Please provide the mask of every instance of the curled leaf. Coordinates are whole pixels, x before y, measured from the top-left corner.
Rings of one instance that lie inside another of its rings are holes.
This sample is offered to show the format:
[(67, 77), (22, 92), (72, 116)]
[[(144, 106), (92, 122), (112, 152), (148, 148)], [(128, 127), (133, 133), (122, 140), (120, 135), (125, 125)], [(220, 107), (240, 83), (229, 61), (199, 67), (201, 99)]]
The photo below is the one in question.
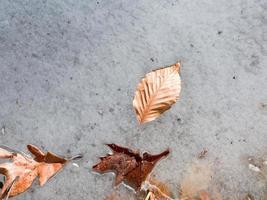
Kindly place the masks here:
[(147, 74), (141, 81), (138, 85), (133, 102), (133, 106), (139, 123), (145, 123), (151, 121), (155, 119), (172, 106), (176, 101), (179, 96), (181, 88), (181, 82), (179, 74), (180, 66), (179, 62), (175, 64), (164, 68), (153, 71)]
[(101, 160), (99, 163), (93, 166), (93, 170), (100, 173), (104, 173), (110, 171), (116, 172), (116, 178), (115, 185), (119, 184), (123, 181), (137, 191), (139, 190), (142, 184), (150, 173), (158, 161), (169, 154), (169, 149), (161, 153), (156, 155), (152, 155), (146, 152), (142, 156), (136, 151), (123, 147), (119, 146), (115, 144), (106, 144), (111, 148), (113, 152), (112, 154), (108, 154), (105, 156), (100, 158)]

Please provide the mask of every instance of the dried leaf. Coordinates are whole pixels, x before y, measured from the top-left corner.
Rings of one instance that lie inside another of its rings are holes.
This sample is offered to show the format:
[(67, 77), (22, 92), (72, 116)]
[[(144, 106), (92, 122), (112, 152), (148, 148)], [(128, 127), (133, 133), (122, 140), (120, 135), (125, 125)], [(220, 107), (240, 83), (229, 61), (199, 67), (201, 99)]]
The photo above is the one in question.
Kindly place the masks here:
[(175, 64), (164, 68), (153, 71), (149, 73), (142, 79), (137, 88), (133, 102), (133, 106), (135, 110), (138, 121), (142, 124), (151, 121), (155, 119), (168, 109), (170, 109), (171, 105), (174, 104), (179, 96), (181, 88), (181, 82), (179, 74), (180, 66), (179, 62)]
[(115, 144), (106, 144), (111, 148), (113, 152), (112, 154), (108, 154), (105, 156), (100, 158), (101, 160), (99, 163), (93, 166), (93, 170), (99, 173), (104, 173), (110, 171), (116, 172), (115, 186), (119, 184), (123, 181), (137, 191), (140, 190), (142, 183), (147, 177), (150, 173), (158, 161), (169, 154), (169, 149), (157, 155), (152, 155), (146, 152), (141, 156), (138, 151), (133, 151), (127, 148), (119, 146)]
[[(39, 177), (39, 182), (42, 187), (47, 181), (49, 179), (57, 173), (70, 159), (62, 158), (50, 152), (44, 153), (38, 148), (32, 145), (28, 145), (27, 147), (30, 152), (34, 155), (34, 158), (31, 157), (19, 152), (9, 149), (5, 147), (0, 147), (0, 158), (10, 159), (13, 162), (9, 162), (0, 164), (0, 174), (3, 174), (6, 178), (5, 182), (2, 189), (1, 196), (2, 199), (8, 195), (12, 197), (24, 192), (31, 186), (35, 178)], [(78, 158), (75, 157), (71, 159)]]

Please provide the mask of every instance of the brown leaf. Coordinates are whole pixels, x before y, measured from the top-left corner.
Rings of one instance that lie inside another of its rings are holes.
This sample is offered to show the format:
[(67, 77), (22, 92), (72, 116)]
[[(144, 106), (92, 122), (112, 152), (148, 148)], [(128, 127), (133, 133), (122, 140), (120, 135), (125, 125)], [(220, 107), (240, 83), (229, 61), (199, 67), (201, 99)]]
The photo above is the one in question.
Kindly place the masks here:
[(34, 158), (19, 152), (9, 149), (5, 147), (0, 147), (0, 158), (8, 158), (13, 162), (9, 162), (0, 164), (0, 174), (3, 174), (6, 178), (5, 182), (3, 186), (0, 199), (8, 195), (12, 197), (24, 192), (31, 186), (35, 178), (39, 177), (39, 182), (42, 187), (46, 183), (48, 179), (55, 175), (70, 159), (62, 158), (50, 152), (44, 153), (38, 148), (32, 145), (28, 145), (27, 147), (30, 152), (34, 155)]
[(136, 190), (140, 190), (142, 183), (147, 177), (150, 173), (158, 161), (169, 154), (169, 149), (157, 155), (151, 155), (146, 152), (141, 156), (137, 151), (133, 151), (127, 148), (119, 146), (115, 144), (107, 144), (112, 150), (114, 154), (108, 154), (105, 156), (100, 158), (101, 160), (99, 163), (93, 166), (93, 170), (100, 173), (104, 173), (110, 171), (116, 172), (115, 186), (119, 184), (123, 181), (130, 186)]
[(133, 106), (135, 110), (138, 121), (142, 124), (151, 121), (155, 119), (168, 109), (170, 109), (171, 105), (174, 104), (179, 96), (181, 88), (181, 82), (179, 74), (180, 66), (179, 62), (175, 64), (164, 68), (153, 71), (149, 73), (142, 79), (137, 88), (133, 102)]

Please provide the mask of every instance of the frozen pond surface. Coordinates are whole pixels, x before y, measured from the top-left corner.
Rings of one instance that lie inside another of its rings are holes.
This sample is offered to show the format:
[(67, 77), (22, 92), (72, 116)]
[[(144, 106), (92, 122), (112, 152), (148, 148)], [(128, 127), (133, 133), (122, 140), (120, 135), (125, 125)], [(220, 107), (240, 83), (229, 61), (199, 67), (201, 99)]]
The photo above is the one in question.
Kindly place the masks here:
[[(85, 200), (102, 199), (111, 192), (114, 179), (111, 174), (100, 176), (90, 171), (92, 165), (98, 161), (98, 157), (110, 151), (102, 145), (111, 142), (152, 153), (159, 153), (167, 148), (171, 148), (171, 155), (156, 166), (154, 173), (157, 178), (170, 184), (171, 188), (177, 191), (185, 172), (203, 148), (207, 148), (209, 152), (204, 161), (212, 165), (212, 175), (215, 187), (227, 199), (240, 199), (248, 193), (259, 199), (267, 196), (266, 179), (249, 170), (246, 157), (267, 158), (267, 2), (263, 0), (202, 0), (163, 0), (111, 1), (67, 0), (61, 1), (1, 0), (0, 6), (0, 125), (6, 128), (0, 135), (1, 144), (26, 152), (26, 145), (32, 143), (45, 149), (64, 155), (84, 153), (84, 158), (78, 162), (79, 168), (69, 165), (41, 189), (35, 184), (29, 191), (13, 199), (62, 200), (66, 199)], [(136, 85), (145, 73), (162, 66), (172, 64), (178, 60), (182, 61), (181, 75), (182, 81), (181, 99), (171, 109), (153, 122), (139, 126), (132, 108), (132, 102)], [(124, 194), (133, 194), (121, 185), (118, 189)]]

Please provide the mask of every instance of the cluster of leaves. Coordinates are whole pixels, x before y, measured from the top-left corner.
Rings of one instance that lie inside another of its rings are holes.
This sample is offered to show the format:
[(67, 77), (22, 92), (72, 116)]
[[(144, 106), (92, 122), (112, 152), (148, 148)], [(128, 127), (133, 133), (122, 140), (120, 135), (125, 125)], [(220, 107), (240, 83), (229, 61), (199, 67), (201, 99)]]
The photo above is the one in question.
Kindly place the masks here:
[[(100, 162), (96, 164), (92, 167), (93, 171), (100, 173), (105, 173), (111, 171), (115, 173), (115, 186), (123, 182), (134, 189), (144, 200), (174, 200), (173, 194), (167, 185), (151, 177), (150, 175), (153, 169), (160, 159), (168, 156), (170, 152), (168, 149), (158, 154), (153, 155), (146, 152), (142, 153), (116, 144), (106, 144), (113, 152), (100, 158)], [(4, 200), (22, 193), (29, 189), (36, 178), (38, 178), (40, 186), (43, 186), (47, 181), (64, 167), (71, 160), (82, 157), (80, 155), (70, 158), (62, 157), (50, 152), (45, 153), (37, 147), (33, 145), (26, 146), (33, 156), (4, 147), (0, 147), (0, 158), (12, 161), (0, 164), (0, 174), (5, 175), (5, 181), (2, 187), (0, 196), (0, 200)], [(180, 70), (180, 62), (151, 72), (145, 75), (138, 85), (135, 94), (133, 105), (137, 119), (140, 124), (149, 122), (154, 120), (171, 107), (179, 97), (181, 88), (181, 82), (179, 74)], [(204, 165), (197, 161), (190, 166), (182, 182), (178, 193), (180, 200), (211, 200), (211, 194), (206, 191), (210, 188), (213, 171), (209, 165)], [(256, 163), (254, 159), (250, 159), (249, 169), (264, 175), (264, 167), (267, 163), (266, 161)], [(223, 199), (213, 186), (213, 199), (219, 200)], [(203, 151), (197, 156), (198, 160), (205, 158), (208, 150), (203, 148)], [(113, 200), (117, 199), (113, 193), (108, 199)], [(245, 200), (253, 200), (252, 196), (248, 195)]]
[[(0, 164), (0, 174), (5, 175), (5, 181), (2, 187), (0, 199), (7, 199), (24, 192), (29, 188), (38, 176), (40, 185), (43, 186), (46, 182), (66, 165), (72, 158), (68, 159), (54, 154), (50, 152), (44, 153), (37, 147), (32, 145), (28, 145), (27, 148), (34, 155), (32, 157), (20, 152), (4, 147), (0, 147), (0, 158), (4, 159), (8, 159), (12, 162), (8, 162)], [(137, 118), (140, 123), (143, 123), (151, 121), (170, 108), (173, 103), (175, 103), (180, 91), (180, 75), (179, 77), (180, 62), (165, 68), (156, 70), (147, 74), (142, 80), (138, 86), (133, 103)], [(113, 153), (101, 158), (101, 162), (94, 166), (93, 165), (93, 170), (101, 173), (111, 170), (116, 173), (116, 185), (123, 181), (130, 185), (136, 190), (140, 190), (142, 184), (150, 173), (158, 161), (169, 154), (169, 149), (157, 155), (152, 155), (146, 152), (141, 155), (137, 152), (130, 150), (130, 149), (113, 144), (107, 144), (112, 149)]]
[[(183, 179), (181, 183), (178, 191), (178, 195), (180, 200), (211, 200), (213, 195), (213, 199), (220, 200), (222, 199), (220, 195), (215, 188), (212, 183), (212, 179), (213, 173), (212, 166), (204, 161), (198, 159), (191, 164), (186, 171)], [(167, 184), (160, 181), (156, 179), (151, 176), (146, 176), (146, 178), (141, 179), (141, 171), (138, 169), (139, 173), (135, 175), (135, 181), (138, 176), (138, 181), (140, 179), (139, 186), (142, 180), (142, 186), (135, 189), (138, 199), (147, 200), (175, 200), (174, 195), (171, 191)], [(113, 154), (109, 154), (101, 159), (99, 163), (93, 167), (97, 171), (101, 173), (108, 171), (113, 171), (116, 173), (116, 177), (119, 177), (122, 172), (125, 172), (124, 169), (130, 169), (124, 165), (131, 165), (127, 161), (131, 163), (134, 161), (131, 159), (119, 159), (119, 158), (131, 156), (133, 155), (129, 155), (128, 151), (132, 151), (128, 149), (122, 153), (121, 149), (126, 149), (122, 147), (118, 147), (121, 150), (117, 151), (117, 146), (115, 144), (116, 149), (115, 153), (113, 149)], [(106, 199), (108, 200), (119, 200), (127, 197), (122, 198), (113, 194)], [(129, 183), (127, 176), (122, 180), (126, 182), (124, 183)], [(207, 191), (212, 189), (213, 193), (212, 195)], [(155, 155), (160, 159), (161, 156)], [(131, 173), (131, 169), (130, 172), (125, 174)], [(147, 175), (147, 173), (144, 174)]]
[[(112, 171), (116, 173), (115, 185), (117, 185), (123, 181), (138, 192), (142, 189), (141, 187), (145, 182), (148, 186), (146, 189), (147, 194), (146, 199), (154, 200), (159, 199), (171, 199), (168, 193), (159, 186), (163, 186), (163, 184), (157, 184), (147, 181), (147, 178), (158, 161), (169, 154), (169, 149), (157, 155), (152, 155), (146, 152), (141, 156), (139, 152), (131, 150), (130, 149), (113, 144), (106, 144), (112, 149), (113, 153), (100, 158), (102, 160), (92, 168), (95, 171), (101, 173)], [(138, 120), (140, 124), (152, 121), (158, 117), (175, 103), (179, 96), (181, 88), (181, 82), (179, 74), (180, 70), (180, 63), (178, 62), (173, 65), (155, 70), (145, 75), (138, 85), (136, 90), (133, 102), (133, 106)]]

